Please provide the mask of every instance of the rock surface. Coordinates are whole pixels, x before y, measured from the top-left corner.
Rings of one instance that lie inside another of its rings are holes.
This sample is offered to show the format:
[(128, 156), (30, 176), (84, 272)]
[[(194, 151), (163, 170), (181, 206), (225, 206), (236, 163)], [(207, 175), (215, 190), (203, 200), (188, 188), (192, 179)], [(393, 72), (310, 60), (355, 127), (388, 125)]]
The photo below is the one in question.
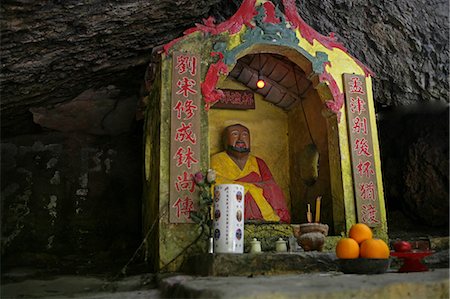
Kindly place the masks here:
[(405, 182), (405, 189), (404, 204), (418, 220), (431, 226), (448, 225), (449, 221), (448, 215), (449, 205), (448, 191), (449, 189), (449, 161), (447, 157), (449, 156), (449, 144), (444, 142), (449, 133), (448, 122), (438, 126), (434, 123), (422, 128), (419, 132), (417, 139), (413, 142), (409, 148), (406, 163), (406, 169), (404, 174)]
[[(449, 159), (449, 132), (448, 107), (437, 105), (433, 108), (423, 105), (416, 105), (410, 109), (398, 108), (379, 114), (380, 136), (380, 141), (383, 175), (386, 196), (390, 212), (400, 210), (418, 225), (446, 228), (448, 235), (449, 207)], [(397, 227), (401, 223), (406, 230), (406, 222), (402, 221), (393, 225)]]
[[(123, 82), (143, 80), (145, 67), (149, 61), (152, 48), (164, 44), (181, 35), (183, 31), (209, 15), (214, 15), (219, 22), (234, 14), (241, 0), (196, 0), (188, 1), (162, 0), (149, 2), (135, 1), (46, 1), (38, 2), (26, 1), (9, 1), (1, 4), (2, 70), (0, 76), (2, 99), (2, 134), (14, 134), (30, 132), (33, 127), (30, 107), (48, 106), (71, 100), (86, 90)], [(383, 1), (379, 2), (344, 0), (327, 0), (318, 2), (308, 0), (297, 4), (306, 22), (324, 35), (333, 32), (354, 56), (374, 70), (377, 76), (374, 81), (375, 99), (378, 103), (396, 106), (417, 102), (436, 100), (448, 101), (447, 82), (449, 62), (448, 47), (448, 1), (443, 0)], [(130, 86), (130, 93), (136, 92), (140, 86)], [(279, 0), (274, 2), (281, 5)]]
[(422, 0), (402, 1), (376, 1), (328, 0), (319, 2), (305, 1), (300, 7), (306, 22), (322, 33), (335, 32), (339, 39), (355, 57), (368, 65), (377, 74), (374, 80), (374, 98), (378, 103), (389, 106), (397, 106), (420, 102), (425, 102), (435, 100), (448, 101), (448, 84), (447, 79), (449, 70), (448, 17), (448, 1), (442, 0), (426, 1)]
[(1, 292), (5, 298), (55, 298), (116, 299), (131, 298), (135, 299), (154, 298), (306, 298), (310, 299), (335, 298), (382, 298), (386, 299), (407, 298), (448, 298), (449, 293), (448, 270), (440, 269), (435, 271), (415, 273), (391, 273), (376, 275), (347, 275), (335, 272), (293, 275), (245, 277), (196, 277), (181, 275), (159, 278), (159, 289), (155, 288), (153, 275), (132, 276), (116, 282), (109, 282), (99, 277), (61, 276), (42, 279), (28, 279), (23, 281), (2, 283)]
[(20, 136), (1, 144), (1, 180), (2, 188), (1, 199), (2, 215), (1, 222), (2, 230), (1, 249), (3, 267), (32, 265), (50, 271), (75, 273), (120, 271), (140, 243), (141, 229), (141, 165), (134, 155), (139, 155), (140, 148), (133, 148), (129, 144), (137, 144), (134, 138), (142, 138), (138, 135), (118, 138), (104, 137), (100, 138), (81, 134), (48, 133), (37, 136)]
[[(153, 47), (167, 42), (182, 34), (183, 30), (197, 22), (217, 0), (176, 1), (172, 0), (146, 2), (142, 1), (96, 1), (10, 1), (1, 5), (2, 23), (2, 70), (1, 74), (2, 98), (2, 127), (5, 133), (17, 133), (20, 129), (29, 130), (30, 115), (28, 108), (38, 106), (47, 106), (70, 100), (86, 90), (136, 78), (143, 80), (144, 72)], [(139, 86), (135, 87), (133, 93), (139, 90)]]
[(448, 273), (444, 268), (432, 272), (410, 273), (390, 273), (375, 275), (361, 275), (334, 273), (333, 272), (313, 274), (271, 276), (243, 277), (225, 277), (215, 278), (207, 277), (175, 276), (162, 280), (161, 293), (162, 297), (183, 298), (307, 298), (337, 298), (415, 298), (447, 298), (449, 294), (448, 290), (449, 286)]

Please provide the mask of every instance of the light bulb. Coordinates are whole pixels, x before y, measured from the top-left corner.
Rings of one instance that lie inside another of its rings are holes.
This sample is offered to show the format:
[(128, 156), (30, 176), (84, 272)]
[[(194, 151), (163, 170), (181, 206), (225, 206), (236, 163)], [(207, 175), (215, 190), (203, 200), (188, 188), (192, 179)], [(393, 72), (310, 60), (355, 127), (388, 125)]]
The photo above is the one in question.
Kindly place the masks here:
[(261, 79), (259, 79), (256, 84), (259, 89), (261, 89), (265, 87), (265, 81)]

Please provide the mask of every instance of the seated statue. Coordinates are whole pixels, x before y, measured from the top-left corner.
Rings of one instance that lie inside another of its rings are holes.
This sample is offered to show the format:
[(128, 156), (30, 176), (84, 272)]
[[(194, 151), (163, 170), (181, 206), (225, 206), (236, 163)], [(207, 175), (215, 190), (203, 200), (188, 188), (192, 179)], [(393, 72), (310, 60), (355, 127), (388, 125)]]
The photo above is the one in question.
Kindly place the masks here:
[(244, 220), (257, 220), (269, 222), (279, 222), (290, 223), (290, 215), (286, 205), (284, 195), (281, 189), (275, 181), (268, 167), (264, 161), (250, 153), (250, 133), (247, 127), (240, 124), (237, 124), (226, 127), (224, 131), (224, 143), (226, 150), (211, 157), (211, 166), (217, 173), (216, 184), (229, 184), (236, 183), (244, 186), (245, 189)]

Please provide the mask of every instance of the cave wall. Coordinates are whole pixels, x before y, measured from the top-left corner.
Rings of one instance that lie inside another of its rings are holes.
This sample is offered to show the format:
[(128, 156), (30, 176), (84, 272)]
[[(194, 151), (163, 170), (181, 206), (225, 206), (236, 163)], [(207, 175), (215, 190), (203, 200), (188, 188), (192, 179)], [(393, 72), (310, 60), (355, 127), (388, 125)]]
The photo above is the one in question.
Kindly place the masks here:
[[(87, 1), (10, 1), (1, 1), (0, 14), (2, 68), (0, 74), (1, 103), (2, 175), (1, 181), (2, 239), (2, 261), (9, 261), (14, 265), (61, 259), (74, 260), (97, 253), (114, 252), (113, 257), (123, 257), (140, 243), (140, 218), (142, 162), (140, 128), (130, 107), (140, 110), (140, 100), (145, 94), (140, 93), (146, 67), (150, 60), (152, 49), (182, 35), (183, 31), (212, 14), (221, 22), (234, 13), (242, 1), (231, 0)], [(380, 138), (382, 165), (388, 212), (397, 209), (426, 225), (443, 227), (448, 219), (448, 81), (449, 55), (448, 0), (380, 1), (329, 0), (319, 1), (305, 0), (297, 4), (301, 15), (309, 25), (323, 34), (333, 32), (352, 54), (373, 70), (376, 76), (373, 80)], [(81, 186), (86, 170), (89, 176), (87, 189)], [(418, 102), (420, 107), (414, 110), (403, 108)], [(425, 210), (430, 212), (426, 217), (417, 215)], [(428, 109), (432, 102), (440, 102), (432, 109)], [(282, 1), (272, 1), (280, 6)], [(77, 208), (84, 210), (77, 214)]]
[[(133, 1), (11, 1), (0, 3), (2, 43), (2, 71), (0, 75), (2, 94), (2, 135), (28, 133), (34, 127), (27, 108), (51, 105), (71, 99), (88, 89), (143, 75), (135, 69), (147, 65), (152, 48), (166, 43), (182, 35), (183, 30), (202, 22), (202, 18), (213, 15), (219, 22), (229, 18), (237, 9), (242, 0), (200, 0), (186, 1), (164, 0), (147, 2)], [(395, 106), (434, 100), (448, 101), (448, 76), (449, 60), (448, 49), (449, 23), (448, 19), (449, 3), (445, 0), (378, 1), (330, 0), (319, 1), (303, 0), (297, 4), (300, 13), (307, 23), (322, 34), (333, 32), (352, 54), (375, 72), (374, 97), (380, 105)], [(281, 0), (272, 1), (282, 6)]]
[(448, 41), (449, 31), (448, 20), (449, 2), (444, 0), (434, 0), (390, 1), (380, 0), (372, 1), (328, 0), (317, 3), (313, 1), (306, 1), (301, 5), (305, 21), (321, 33), (335, 32), (338, 39), (348, 48), (349, 52), (367, 65), (375, 72), (374, 85), (374, 97), (380, 105), (395, 106), (405, 105), (419, 102), (438, 101), (448, 101), (449, 45)]
[(178, 1), (173, 0), (155, 1), (105, 1), (101, 0), (87, 1), (20, 1), (2, 1), (0, 6), (2, 38), (1, 50), (2, 54), (2, 70), (0, 77), (2, 88), (2, 134), (9, 135), (28, 132), (33, 129), (28, 108), (52, 105), (72, 99), (86, 90), (137, 78), (142, 80), (143, 76), (142, 66), (146, 66), (153, 47), (163, 44), (179, 36), (188, 27), (201, 20), (201, 16), (207, 13), (210, 5), (219, 2), (214, 0)]
[[(388, 196), (389, 212), (393, 229), (400, 228), (404, 230), (411, 229), (409, 221), (424, 227), (431, 227), (435, 229), (426, 233), (432, 235), (440, 231), (441, 234), (448, 234), (449, 214), (449, 121), (448, 117), (449, 113), (448, 107), (428, 105), (412, 105), (407, 108), (401, 107), (391, 109), (387, 111), (380, 112), (378, 117), (380, 140), (382, 144), (381, 158), (383, 163), (385, 192)], [(404, 221), (398, 221), (401, 216)]]
[(125, 264), (139, 244), (141, 236), (141, 168), (140, 159), (134, 158), (140, 154), (139, 135), (112, 137), (108, 136), (98, 137), (77, 133), (46, 132), (38, 135), (23, 135), (1, 142), (1, 158), (2, 168), (1, 177), (2, 191), (1, 195), (2, 227), (2, 267), (19, 266), (33, 266), (51, 270), (59, 269), (63, 271), (81, 272), (106, 267), (110, 271), (120, 271), (119, 263)]

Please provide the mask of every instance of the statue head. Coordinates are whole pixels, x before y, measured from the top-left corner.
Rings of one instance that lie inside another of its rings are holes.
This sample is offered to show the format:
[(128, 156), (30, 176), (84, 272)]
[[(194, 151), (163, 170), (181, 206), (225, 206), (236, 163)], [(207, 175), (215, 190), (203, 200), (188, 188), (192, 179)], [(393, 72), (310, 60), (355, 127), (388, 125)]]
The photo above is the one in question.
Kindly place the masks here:
[(250, 133), (248, 128), (240, 124), (235, 124), (229, 126), (225, 128), (224, 133), (223, 139), (226, 151), (231, 155), (247, 155), (250, 151)]

